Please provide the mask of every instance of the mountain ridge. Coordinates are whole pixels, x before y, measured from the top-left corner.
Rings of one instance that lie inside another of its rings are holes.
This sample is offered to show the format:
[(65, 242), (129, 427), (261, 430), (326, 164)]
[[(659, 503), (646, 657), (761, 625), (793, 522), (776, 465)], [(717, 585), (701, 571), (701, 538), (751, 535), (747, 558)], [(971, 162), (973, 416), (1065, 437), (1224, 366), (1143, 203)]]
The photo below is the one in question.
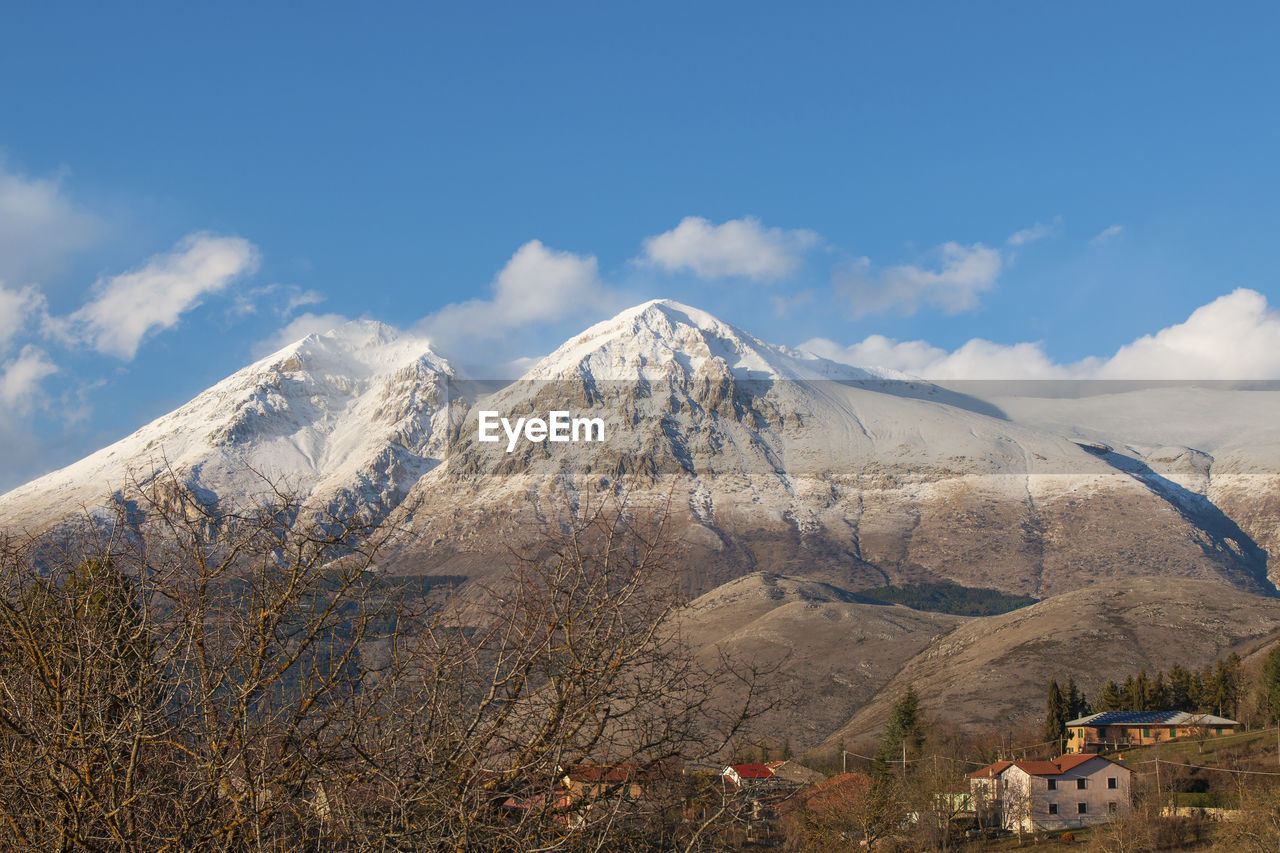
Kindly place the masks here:
[[(1243, 528), (1265, 530), (1275, 505), (1252, 498), (1240, 480), (1225, 492), (1246, 525), (1212, 524), (1188, 509), (1188, 500), (1214, 507), (1209, 487), (1178, 485), (1213, 461), (1172, 451), (1150, 456), (1156, 468), (1125, 470), (1065, 428), (1007, 416), (1015, 401), (1002, 400), (989, 411), (963, 394), (889, 372), (851, 367), (768, 343), (701, 310), (668, 300), (650, 300), (587, 328), (532, 366), (520, 380), (472, 399), (462, 375), (422, 337), (367, 320), (299, 340), (235, 373), (132, 435), (74, 464), (0, 496), (0, 524), (38, 531), (68, 509), (106, 500), (128, 475), (160, 461), (211, 500), (238, 499), (280, 476), (314, 507), (408, 527), (408, 541), (391, 556), (445, 569), (478, 565), (503, 547), (530, 498), (626, 484), (651, 498), (673, 495), (681, 529), (703, 567), (690, 588), (702, 592), (747, 571), (797, 569), (842, 586), (942, 580), (1042, 597), (1115, 576), (1144, 571), (1211, 579), (1266, 593), (1266, 548), (1249, 542)], [(529, 443), (513, 455), (475, 441), (475, 412), (480, 405), (516, 414), (570, 407), (611, 418), (613, 436), (596, 447)]]

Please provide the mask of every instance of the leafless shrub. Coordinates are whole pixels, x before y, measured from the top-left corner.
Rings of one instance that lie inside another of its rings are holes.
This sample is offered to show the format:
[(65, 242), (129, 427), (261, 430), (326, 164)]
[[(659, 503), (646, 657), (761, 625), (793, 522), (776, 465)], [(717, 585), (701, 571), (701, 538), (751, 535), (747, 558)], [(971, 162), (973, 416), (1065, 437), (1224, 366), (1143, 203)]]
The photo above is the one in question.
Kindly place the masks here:
[[(624, 498), (593, 498), (553, 511), (536, 551), (518, 556), (509, 575), (472, 600), (466, 614), (425, 598), (375, 564), (385, 532), (351, 519), (311, 517), (287, 492), (235, 512), (202, 502), (168, 472), (116, 501), (116, 514), (61, 544), (6, 542), (0, 557), (0, 846), (22, 850), (453, 850), (694, 849), (711, 846), (735, 813), (732, 798), (713, 778), (683, 772), (686, 765), (714, 757), (749, 721), (757, 695), (755, 674), (725, 661), (711, 669), (698, 665), (676, 630), (676, 564), (663, 513), (632, 513)], [(728, 711), (711, 698), (732, 688), (742, 702)], [(595, 783), (574, 784), (582, 766), (601, 768)]]

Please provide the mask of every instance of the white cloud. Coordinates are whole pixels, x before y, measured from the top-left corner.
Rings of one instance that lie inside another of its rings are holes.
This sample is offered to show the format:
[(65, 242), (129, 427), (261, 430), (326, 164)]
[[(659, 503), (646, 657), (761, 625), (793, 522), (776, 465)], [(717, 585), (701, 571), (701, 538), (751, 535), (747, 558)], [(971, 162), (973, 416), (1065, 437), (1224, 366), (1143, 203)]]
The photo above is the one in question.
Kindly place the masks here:
[(64, 320), (52, 321), (51, 327), (65, 338), (92, 346), (97, 351), (131, 361), (142, 342), (150, 333), (175, 326), (183, 313), (199, 305), (203, 297), (222, 290), (238, 277), (257, 269), (258, 252), (251, 243), (239, 237), (219, 237), (207, 234), (192, 234), (180, 241), (171, 252), (153, 257), (137, 270), (100, 280), (94, 286), (92, 299)]
[(1099, 245), (1109, 241), (1122, 235), (1125, 229), (1123, 225), (1115, 224), (1104, 229), (1092, 238), (1091, 243)]
[(13, 339), (33, 316), (44, 309), (45, 303), (44, 297), (34, 285), (28, 285), (16, 290), (7, 289), (0, 281), (0, 351), (4, 350)]
[(296, 317), (269, 338), (256, 344), (252, 349), (255, 357), (262, 357), (272, 353), (311, 334), (322, 334), (351, 322), (351, 318), (338, 313), (315, 314), (308, 312)]
[(36, 394), (43, 379), (56, 372), (58, 368), (43, 351), (33, 346), (28, 345), (23, 348), (17, 357), (0, 365), (0, 401), (6, 406), (24, 413), (29, 409), (31, 400)]
[(295, 285), (275, 282), (269, 284), (241, 290), (235, 294), (234, 299), (227, 312), (229, 318), (239, 318), (257, 314), (264, 305), (269, 307), (272, 312), (287, 320), (298, 308), (323, 303), (328, 298), (315, 290), (305, 290)]
[(78, 207), (64, 192), (61, 181), (28, 177), (9, 170), (0, 161), (0, 279), (18, 284), (27, 284), (51, 274), (60, 268), (69, 255), (97, 244), (105, 232), (104, 224), (94, 215)]
[(1037, 222), (1032, 226), (1018, 231), (1011, 235), (1006, 241), (1009, 246), (1020, 246), (1055, 235), (1061, 225), (1062, 220), (1060, 216), (1055, 218), (1048, 224)]
[(775, 281), (795, 271), (801, 264), (804, 252), (816, 245), (820, 238), (812, 231), (765, 228), (758, 219), (751, 217), (727, 221), (717, 226), (703, 217), (686, 217), (672, 230), (645, 239), (643, 261), (670, 271), (690, 270), (704, 279), (740, 276), (756, 281)]
[(1225, 379), (1280, 379), (1280, 310), (1270, 306), (1266, 297), (1257, 291), (1241, 288), (1195, 310), (1186, 321), (1141, 338), (1123, 347), (1099, 368), (1097, 375), (1103, 378)]
[(921, 341), (897, 341), (876, 334), (847, 347), (820, 337), (803, 343), (801, 348), (833, 360), (865, 367), (886, 367), (934, 380), (977, 379), (1158, 379), (1201, 380), (1280, 379), (1280, 310), (1270, 307), (1264, 295), (1252, 290), (1239, 289), (1195, 310), (1186, 320), (1120, 348), (1110, 358), (1092, 357), (1069, 363), (1055, 363), (1037, 341), (1005, 345), (974, 338), (952, 352)]
[(288, 286), (289, 297), (283, 310), (284, 315), (288, 316), (301, 307), (320, 304), (328, 300), (325, 295), (313, 290), (303, 290), (294, 286)]
[(613, 306), (616, 301), (612, 293), (599, 278), (597, 258), (548, 249), (538, 240), (532, 240), (519, 248), (495, 278), (490, 299), (477, 299), (448, 305), (426, 318), (419, 324), (435, 340), (447, 346), (465, 340), (494, 340), (502, 337), (508, 332), (529, 325), (556, 321), (588, 311)]
[(977, 379), (1029, 379), (1066, 378), (1070, 375), (1066, 368), (1054, 364), (1038, 343), (998, 344), (981, 339), (972, 339), (952, 353), (921, 340), (899, 341), (879, 335), (873, 335), (851, 346), (842, 346), (828, 339), (816, 338), (802, 344), (801, 348), (832, 360), (864, 367), (885, 367), (934, 380)]
[(897, 309), (903, 315), (912, 315), (922, 307), (936, 307), (951, 315), (976, 308), (981, 295), (995, 287), (1004, 262), (1000, 251), (977, 243), (968, 245), (948, 241), (933, 250), (938, 262), (934, 269), (913, 265), (902, 265), (880, 270), (873, 267), (870, 259), (862, 257), (833, 273), (833, 285), (846, 300), (853, 317)]

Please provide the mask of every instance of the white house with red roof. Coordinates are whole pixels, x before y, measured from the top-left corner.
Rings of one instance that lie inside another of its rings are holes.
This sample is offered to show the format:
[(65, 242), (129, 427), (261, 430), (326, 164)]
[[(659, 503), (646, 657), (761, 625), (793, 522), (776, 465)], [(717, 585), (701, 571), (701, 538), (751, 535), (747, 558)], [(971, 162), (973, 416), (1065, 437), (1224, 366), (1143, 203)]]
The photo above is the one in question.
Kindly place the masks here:
[(746, 763), (726, 766), (721, 772), (722, 779), (739, 791), (777, 778), (777, 770), (788, 762), (782, 761), (763, 763)]
[(968, 775), (976, 810), (990, 816), (998, 815), (1000, 825), (1011, 830), (1063, 829), (1107, 822), (1125, 813), (1130, 805), (1131, 771), (1122, 765), (1098, 755), (1067, 754), (1048, 761), (999, 761)]

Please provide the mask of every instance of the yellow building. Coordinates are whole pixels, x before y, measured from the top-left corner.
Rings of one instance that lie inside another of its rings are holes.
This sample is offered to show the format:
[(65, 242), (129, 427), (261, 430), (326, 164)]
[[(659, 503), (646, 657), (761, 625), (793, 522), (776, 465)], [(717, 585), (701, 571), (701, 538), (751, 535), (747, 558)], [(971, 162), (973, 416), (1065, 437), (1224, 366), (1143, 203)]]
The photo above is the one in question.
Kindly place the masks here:
[(1164, 742), (1178, 738), (1202, 738), (1236, 733), (1239, 722), (1212, 715), (1179, 711), (1107, 711), (1089, 715), (1067, 722), (1066, 753), (1094, 753)]

